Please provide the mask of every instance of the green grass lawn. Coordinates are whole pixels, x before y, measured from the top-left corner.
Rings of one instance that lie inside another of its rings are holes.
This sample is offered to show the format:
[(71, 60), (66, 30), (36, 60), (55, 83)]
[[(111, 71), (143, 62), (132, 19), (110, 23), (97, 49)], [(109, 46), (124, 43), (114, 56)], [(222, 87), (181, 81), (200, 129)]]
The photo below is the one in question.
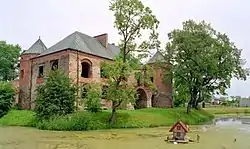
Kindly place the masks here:
[(31, 126), (36, 127), (40, 129), (53, 130), (80, 130), (78, 131), (85, 130), (89, 130), (113, 128), (143, 128), (148, 127), (169, 126), (176, 122), (177, 120), (181, 120), (190, 125), (200, 124), (208, 121), (212, 119), (213, 115), (203, 110), (199, 111), (193, 110), (190, 114), (186, 114), (186, 109), (182, 108), (165, 109), (153, 108), (147, 108), (149, 109), (134, 110), (128, 111), (130, 110), (122, 110), (118, 111), (116, 123), (112, 127), (108, 123), (108, 119), (110, 116), (110, 111), (104, 111), (97, 113), (90, 113), (85, 111), (72, 114), (68, 115), (64, 117), (60, 117), (49, 121), (39, 121), (39, 122), (35, 120), (35, 115), (33, 112), (25, 110), (12, 110), (6, 115), (0, 119), (0, 125), (15, 126)]

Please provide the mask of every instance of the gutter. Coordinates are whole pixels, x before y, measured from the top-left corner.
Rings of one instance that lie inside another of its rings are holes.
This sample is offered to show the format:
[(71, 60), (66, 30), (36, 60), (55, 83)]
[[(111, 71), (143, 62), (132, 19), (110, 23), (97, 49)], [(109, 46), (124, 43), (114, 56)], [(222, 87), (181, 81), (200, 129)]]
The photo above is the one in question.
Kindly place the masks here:
[(76, 110), (78, 110), (78, 106), (79, 102), (78, 103), (79, 97), (79, 52), (77, 49), (77, 92), (76, 105)]
[(33, 61), (31, 58), (31, 71), (30, 75), (31, 73), (30, 80), (30, 95), (29, 99), (30, 103), (29, 104), (29, 109), (31, 109), (32, 99), (31, 100), (32, 92), (32, 83), (33, 69)]

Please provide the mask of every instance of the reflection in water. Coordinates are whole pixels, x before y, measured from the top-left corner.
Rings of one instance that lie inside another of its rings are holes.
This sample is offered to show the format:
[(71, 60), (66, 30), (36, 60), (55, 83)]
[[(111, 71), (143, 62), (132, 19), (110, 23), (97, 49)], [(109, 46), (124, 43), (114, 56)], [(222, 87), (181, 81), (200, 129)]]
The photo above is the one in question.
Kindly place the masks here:
[(241, 117), (236, 117), (238, 118), (219, 118), (214, 120), (214, 124), (217, 126), (224, 126), (222, 127), (228, 126), (232, 126), (237, 127), (240, 131), (249, 132), (250, 132), (250, 118), (248, 117), (249, 118), (243, 117), (245, 118)]
[(237, 125), (242, 124), (242, 121), (237, 118), (218, 118), (220, 119), (215, 119), (215, 125)]

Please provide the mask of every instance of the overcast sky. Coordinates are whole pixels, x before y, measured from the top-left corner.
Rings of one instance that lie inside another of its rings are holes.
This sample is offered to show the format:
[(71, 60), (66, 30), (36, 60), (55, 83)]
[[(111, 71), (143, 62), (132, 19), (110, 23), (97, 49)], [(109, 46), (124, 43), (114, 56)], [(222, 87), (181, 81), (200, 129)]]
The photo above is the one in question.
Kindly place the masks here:
[[(24, 49), (29, 48), (40, 36), (48, 48), (63, 38), (75, 31), (79, 31), (86, 34), (93, 36), (104, 33), (109, 33), (109, 43), (117, 43), (119, 39), (116, 29), (113, 26), (113, 19), (112, 12), (109, 11), (109, 0), (1, 0), (0, 19), (0, 40), (5, 40), (9, 43), (18, 44)], [(214, 28), (221, 32), (227, 33), (231, 39), (235, 42), (238, 47), (243, 49), (243, 57), (248, 60), (247, 67), (250, 67), (250, 36), (250, 1), (246, 0), (163, 0), (144, 0), (145, 4), (151, 7), (153, 11), (160, 21), (160, 39), (163, 43), (167, 43), (167, 33), (176, 28), (180, 28), (182, 22), (188, 19), (203, 20), (211, 23)], [(228, 91), (228, 95), (233, 95), (250, 96), (250, 78), (247, 82), (232, 80), (232, 86)]]

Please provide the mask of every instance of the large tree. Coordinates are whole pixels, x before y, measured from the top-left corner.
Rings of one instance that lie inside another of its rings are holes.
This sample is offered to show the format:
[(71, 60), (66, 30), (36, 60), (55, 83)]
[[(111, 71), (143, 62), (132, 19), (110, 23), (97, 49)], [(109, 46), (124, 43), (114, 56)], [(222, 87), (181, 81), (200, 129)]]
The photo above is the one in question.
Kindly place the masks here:
[(220, 94), (226, 94), (225, 90), (230, 87), (230, 83), (232, 78), (234, 77), (238, 79), (246, 80), (248, 74), (248, 70), (244, 68), (244, 61), (241, 57), (241, 51), (243, 50), (237, 48), (234, 43), (230, 40), (226, 34), (219, 32), (212, 28), (210, 24), (206, 23), (205, 21), (197, 22), (190, 20), (183, 22), (183, 29), (176, 29), (169, 33), (169, 42), (167, 45), (166, 51), (167, 55), (166, 56), (167, 60), (171, 63), (171, 73), (167, 73), (166, 77), (173, 77), (173, 81), (174, 87), (176, 92), (179, 92), (179, 94), (188, 94), (189, 99), (187, 108), (187, 112), (189, 112), (191, 108), (198, 108), (198, 103), (203, 101), (205, 97), (211, 96), (215, 93)]
[(120, 79), (131, 75), (133, 72), (133, 65), (129, 64), (129, 61), (128, 61), (124, 63), (121, 57), (117, 57), (113, 63), (102, 63), (103, 72), (106, 77), (108, 80), (108, 86), (107, 90), (106, 97), (112, 104), (112, 113), (110, 118), (109, 121), (111, 125), (115, 122), (117, 109), (123, 103), (129, 103), (129, 102), (133, 103), (135, 99), (135, 86), (134, 86), (125, 79)]
[(0, 41), (0, 62), (1, 60), (0, 67), (0, 80), (5, 81), (7, 81), (15, 79), (18, 75), (17, 68), (21, 50), (20, 46), (18, 45), (7, 44), (5, 41)]
[[(123, 57), (121, 53), (120, 55), (115, 58), (114, 62), (102, 62), (101, 66), (103, 70), (102, 74), (106, 77), (108, 85), (105, 96), (112, 104), (112, 112), (111, 116), (109, 120), (110, 124), (114, 123), (116, 119), (116, 115), (117, 109), (123, 105), (125, 105), (125, 106), (130, 103), (135, 106), (136, 94), (136, 87), (142, 85), (144, 85), (152, 89), (152, 91), (155, 91), (155, 85), (151, 82), (150, 77), (154, 76), (154, 70), (150, 67), (146, 65), (143, 66), (138, 59), (130, 55), (127, 56), (127, 61), (125, 62), (123, 61)], [(138, 82), (132, 82), (127, 80), (133, 80), (132, 76)]]
[(129, 101), (133, 101), (135, 88), (127, 83), (127, 78), (132, 74), (134, 69), (136, 69), (136, 66), (133, 66), (132, 63), (126, 61), (131, 61), (133, 58), (133, 54), (136, 52), (140, 58), (147, 57), (150, 49), (158, 48), (160, 43), (158, 40), (158, 34), (155, 30), (158, 28), (159, 22), (153, 14), (150, 8), (144, 6), (140, 0), (111, 0), (110, 4), (110, 10), (114, 13), (115, 19), (114, 26), (118, 31), (119, 35), (121, 35), (121, 40), (119, 45), (121, 52), (120, 56), (117, 58), (113, 64), (105, 65), (104, 69), (109, 80), (109, 88), (107, 94), (107, 98), (112, 101), (112, 114), (110, 120), (110, 124), (114, 123), (116, 116), (116, 109), (124, 102)]
[(139, 0), (111, 0), (110, 10), (114, 13), (115, 19), (114, 26), (118, 31), (119, 35), (121, 35), (121, 41), (119, 45), (120, 48), (122, 52), (123, 62), (125, 62), (128, 55), (135, 52), (140, 53), (139, 56), (142, 57), (147, 57), (148, 53), (149, 53), (149, 49), (153, 49), (158, 48), (160, 43), (158, 40), (158, 34), (156, 31), (158, 27), (159, 23), (159, 22), (154, 14), (153, 16), (152, 10), (148, 7), (144, 6), (144, 4)]

